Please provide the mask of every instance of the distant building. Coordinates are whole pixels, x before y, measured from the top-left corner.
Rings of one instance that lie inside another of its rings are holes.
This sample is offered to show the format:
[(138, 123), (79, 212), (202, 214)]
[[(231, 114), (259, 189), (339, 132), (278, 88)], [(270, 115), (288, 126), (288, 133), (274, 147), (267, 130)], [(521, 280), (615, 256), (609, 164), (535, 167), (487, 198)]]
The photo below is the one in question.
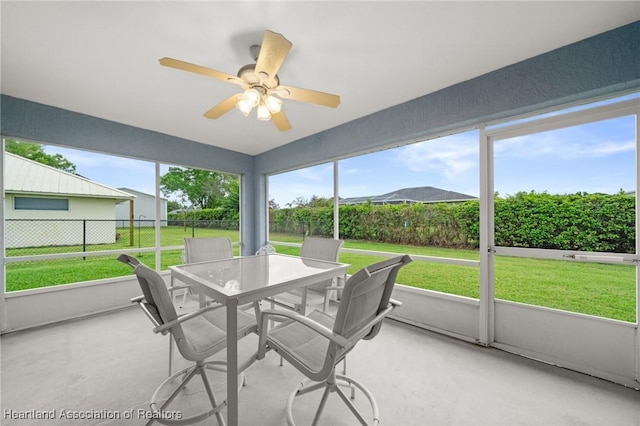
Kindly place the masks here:
[(339, 205), (348, 205), (363, 204), (369, 201), (373, 204), (383, 205), (388, 204), (438, 203), (445, 202), (447, 203), (460, 202), (477, 199), (477, 197), (452, 191), (445, 190), (429, 186), (422, 187), (407, 188), (401, 189), (381, 195), (345, 198), (339, 200)]
[(5, 152), (5, 244), (6, 248), (95, 244), (109, 244), (116, 242), (115, 211), (117, 203), (136, 198), (131, 194), (11, 153)]
[[(153, 227), (156, 215), (155, 212), (155, 196), (128, 188), (119, 188), (119, 190), (135, 195), (133, 217), (135, 226), (148, 227)], [(116, 216), (118, 227), (125, 227), (129, 225), (130, 221), (130, 202), (124, 202), (116, 206)], [(161, 226), (167, 226), (167, 199), (160, 198), (160, 214)]]

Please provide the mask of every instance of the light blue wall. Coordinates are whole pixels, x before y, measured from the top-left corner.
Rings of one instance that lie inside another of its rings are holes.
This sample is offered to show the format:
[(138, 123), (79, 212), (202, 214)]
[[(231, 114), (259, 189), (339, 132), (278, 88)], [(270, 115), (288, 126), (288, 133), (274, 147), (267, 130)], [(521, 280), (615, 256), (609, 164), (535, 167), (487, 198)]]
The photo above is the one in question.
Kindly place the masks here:
[(3, 95), (1, 125), (3, 135), (181, 165), (219, 170), (242, 175), (242, 210), (243, 254), (252, 253), (267, 240), (267, 210), (266, 175), (341, 158), (362, 152), (424, 139), (438, 134), (596, 97), (612, 95), (640, 88), (640, 20), (636, 22), (461, 83), (308, 137), (254, 157), (150, 131), (132, 127)]
[(254, 157), (236, 152), (168, 135), (45, 105), (3, 95), (2, 100), (2, 135), (36, 141), (62, 145), (74, 148), (84, 149), (172, 164), (213, 169), (226, 172), (240, 174), (252, 169)]

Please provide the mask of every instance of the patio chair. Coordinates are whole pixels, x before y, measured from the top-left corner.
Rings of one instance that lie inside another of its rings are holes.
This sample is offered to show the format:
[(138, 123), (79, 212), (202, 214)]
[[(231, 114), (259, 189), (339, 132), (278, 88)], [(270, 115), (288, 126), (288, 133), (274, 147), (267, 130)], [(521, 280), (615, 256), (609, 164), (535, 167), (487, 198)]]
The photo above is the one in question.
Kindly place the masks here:
[[(367, 397), (372, 408), (373, 424), (379, 424), (379, 409), (371, 392), (359, 382), (345, 375), (336, 374), (336, 366), (355, 346), (361, 339), (370, 340), (378, 334), (384, 318), (401, 303), (390, 299), (398, 271), (413, 260), (409, 255), (403, 255), (368, 266), (351, 276), (345, 285), (336, 316), (332, 317), (325, 312), (316, 310), (306, 317), (295, 312), (284, 310), (266, 310), (261, 313), (258, 359), (263, 359), (268, 350), (274, 350), (308, 378), (290, 396), (287, 403), (287, 421), (290, 426), (295, 424), (292, 411), (295, 398), (316, 390), (325, 389), (312, 424), (317, 424), (325, 406), (329, 393), (336, 392), (362, 425), (369, 424), (338, 385), (355, 386)], [(271, 317), (277, 317), (286, 321), (268, 331), (266, 326)]]
[[(143, 264), (133, 257), (123, 254), (117, 260), (132, 266), (143, 294), (131, 300), (139, 306), (154, 325), (153, 332), (165, 335), (170, 333), (183, 357), (194, 364), (168, 377), (156, 390), (151, 398), (150, 407), (155, 416), (146, 425), (152, 424), (154, 420), (168, 425), (198, 422), (215, 414), (220, 425), (224, 426), (225, 422), (220, 412), (225, 404), (217, 401), (206, 374), (207, 369), (226, 372), (225, 361), (206, 361), (208, 358), (226, 348), (226, 312), (224, 306), (220, 305), (207, 306), (186, 314), (178, 315), (174, 307), (169, 291), (161, 275)], [(212, 409), (186, 418), (177, 419), (169, 413), (163, 414), (183, 389), (188, 394), (187, 385), (195, 375), (200, 375)], [(254, 317), (246, 313), (238, 311), (237, 339), (257, 331), (257, 325)], [(170, 394), (164, 403), (158, 407), (158, 400), (164, 389), (180, 376), (184, 376), (179, 384)], [(244, 372), (238, 378), (245, 384)]]
[(255, 255), (263, 255), (274, 254), (277, 252), (275, 248), (271, 245), (270, 244), (266, 244), (256, 251)]
[[(217, 260), (225, 259), (233, 257), (233, 247), (230, 237), (207, 237), (205, 238), (184, 238), (184, 259), (185, 263), (194, 263)], [(189, 286), (183, 292), (181, 305), (185, 304), (187, 295), (194, 292)]]
[[(300, 257), (337, 262), (340, 249), (345, 241), (333, 239), (309, 237), (304, 240), (301, 248)], [(336, 300), (340, 295), (340, 289), (344, 282), (344, 277), (340, 277), (336, 279), (336, 286), (333, 285), (333, 278), (313, 285), (306, 288), (307, 293), (305, 309), (310, 306), (318, 306), (322, 304), (324, 312), (328, 309), (331, 291), (336, 291)], [(271, 299), (272, 305), (272, 309), (276, 305), (298, 312), (302, 312), (303, 296), (303, 289), (297, 289), (287, 293), (280, 294)]]

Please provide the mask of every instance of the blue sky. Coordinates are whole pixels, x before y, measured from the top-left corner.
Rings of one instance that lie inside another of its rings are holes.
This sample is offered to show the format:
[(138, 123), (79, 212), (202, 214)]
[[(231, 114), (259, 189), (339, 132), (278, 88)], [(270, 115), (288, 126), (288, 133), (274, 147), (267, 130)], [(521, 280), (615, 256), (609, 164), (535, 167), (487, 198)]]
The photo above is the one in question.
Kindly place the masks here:
[[(519, 191), (546, 191), (550, 193), (574, 193), (579, 191), (613, 193), (620, 190), (635, 191), (635, 122), (633, 117), (623, 117), (560, 130), (499, 141), (495, 145), (495, 188), (501, 195), (514, 194)], [(339, 161), (340, 197), (379, 195), (406, 187), (431, 186), (475, 196), (479, 195), (478, 131), (474, 130), (433, 140), (347, 159)], [(60, 153), (76, 165), (78, 173), (92, 180), (114, 187), (126, 187), (152, 194), (154, 190), (154, 163), (51, 146), (44, 149), (50, 153)], [(313, 195), (330, 198), (333, 194), (333, 162), (270, 177), (270, 198), (283, 207), (299, 197), (310, 199)], [(161, 173), (167, 172), (168, 166), (161, 165)]]

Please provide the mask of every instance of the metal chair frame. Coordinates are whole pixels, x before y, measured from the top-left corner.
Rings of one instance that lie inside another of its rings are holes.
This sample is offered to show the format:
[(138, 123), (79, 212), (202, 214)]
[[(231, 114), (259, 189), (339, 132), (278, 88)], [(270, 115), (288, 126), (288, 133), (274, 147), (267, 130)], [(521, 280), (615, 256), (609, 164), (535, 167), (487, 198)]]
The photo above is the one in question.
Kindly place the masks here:
[[(274, 350), (308, 378), (299, 388), (293, 391), (287, 403), (287, 421), (290, 426), (295, 426), (292, 411), (293, 403), (296, 397), (320, 389), (324, 389), (321, 401), (312, 424), (317, 424), (323, 411), (329, 394), (336, 392), (362, 425), (369, 424), (338, 385), (343, 384), (350, 387), (360, 389), (369, 401), (372, 409), (372, 424), (377, 425), (379, 421), (379, 409), (374, 397), (363, 384), (345, 375), (336, 374), (336, 365), (341, 362), (360, 340), (368, 340), (374, 338), (380, 330), (383, 319), (401, 303), (390, 298), (399, 269), (412, 261), (409, 255), (403, 255), (368, 266), (352, 276), (344, 286), (342, 298), (335, 318), (321, 311), (314, 311), (308, 316), (303, 316), (296, 312), (284, 310), (264, 310), (261, 314), (258, 359), (263, 359), (268, 350)], [(285, 321), (270, 330), (266, 327), (273, 316)], [(324, 349), (325, 353), (321, 366), (313, 356)]]
[[(224, 318), (226, 314), (219, 316), (205, 315), (225, 307), (221, 305), (208, 305), (186, 314), (178, 315), (173, 306), (173, 299), (162, 277), (155, 271), (143, 264), (133, 257), (122, 254), (117, 259), (131, 266), (139, 282), (143, 295), (132, 299), (132, 303), (136, 303), (154, 325), (153, 332), (162, 335), (170, 334), (185, 359), (195, 362), (195, 364), (171, 375), (163, 381), (153, 394), (150, 404), (151, 410), (158, 414), (146, 424), (150, 425), (155, 421), (168, 425), (182, 425), (200, 421), (215, 415), (220, 425), (225, 426), (225, 421), (220, 411), (225, 405), (224, 401), (219, 403), (216, 399), (206, 374), (207, 369), (226, 372), (225, 361), (206, 361), (206, 359), (226, 348), (226, 340), (225, 327), (215, 322), (217, 318)], [(207, 394), (211, 407), (208, 411), (185, 418), (175, 419), (162, 414), (167, 407), (196, 375), (200, 376)], [(207, 342), (206, 346), (197, 349), (190, 347), (188, 336), (183, 328), (186, 323), (197, 319), (204, 320), (207, 330), (217, 330), (218, 338)], [(257, 331), (257, 323), (245, 312), (238, 313), (243, 316), (238, 322), (238, 339)], [(162, 390), (180, 376), (184, 376), (163, 404), (158, 407), (158, 400)], [(242, 386), (246, 383), (246, 376), (242, 372), (238, 378)], [(172, 347), (170, 338), (170, 354)]]

